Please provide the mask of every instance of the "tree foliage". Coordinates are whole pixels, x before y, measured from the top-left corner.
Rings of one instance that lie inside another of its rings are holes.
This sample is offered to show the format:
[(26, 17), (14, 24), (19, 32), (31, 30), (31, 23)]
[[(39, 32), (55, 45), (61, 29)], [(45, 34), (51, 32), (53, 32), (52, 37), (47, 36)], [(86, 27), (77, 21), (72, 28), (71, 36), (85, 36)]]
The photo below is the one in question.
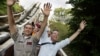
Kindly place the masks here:
[(7, 0), (0, 0), (0, 15), (8, 13), (6, 11), (6, 2), (5, 1)]
[(86, 20), (87, 22), (87, 26), (78, 37), (79, 38), (77, 38), (69, 45), (69, 49), (70, 47), (71, 51), (73, 54), (72, 56), (100, 56), (100, 47), (99, 49), (100, 46), (99, 41), (100, 43), (99, 39), (100, 41), (100, 24), (99, 20), (100, 16), (100, 10), (99, 3), (100, 5), (100, 0), (69, 0), (69, 3), (73, 5), (72, 6), (75, 8), (72, 8), (72, 15), (74, 16), (71, 20), (69, 24), (71, 27), (70, 27), (73, 32), (68, 35), (71, 35), (74, 31), (75, 33), (75, 31), (78, 27), (81, 20)]
[[(0, 0), (0, 15), (4, 15), (7, 14), (7, 9), (6, 0)], [(15, 4), (13, 7), (13, 12), (16, 13), (23, 11), (22, 7), (20, 6), (16, 3)]]
[(60, 22), (64, 22), (68, 20), (68, 17), (71, 17), (67, 15), (69, 15), (70, 14), (71, 10), (72, 9), (60, 8), (56, 8), (54, 11), (54, 19)]
[(54, 11), (54, 15), (56, 16), (65, 15), (66, 17), (67, 13), (68, 15), (71, 10), (71, 9), (60, 8), (56, 8)]

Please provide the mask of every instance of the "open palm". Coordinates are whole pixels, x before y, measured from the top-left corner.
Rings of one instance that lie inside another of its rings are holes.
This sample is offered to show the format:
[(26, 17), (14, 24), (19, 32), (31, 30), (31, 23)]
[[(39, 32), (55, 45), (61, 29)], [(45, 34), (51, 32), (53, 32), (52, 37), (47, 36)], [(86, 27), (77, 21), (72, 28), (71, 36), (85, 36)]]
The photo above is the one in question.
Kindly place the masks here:
[(7, 0), (7, 4), (8, 6), (12, 6), (15, 2), (15, 0)]
[(43, 7), (42, 11), (45, 16), (49, 16), (51, 9), (51, 4), (50, 3), (46, 3), (45, 5), (44, 3), (44, 9)]
[(82, 20), (80, 24), (80, 30), (83, 30), (84, 29), (86, 25), (86, 21), (84, 20)]

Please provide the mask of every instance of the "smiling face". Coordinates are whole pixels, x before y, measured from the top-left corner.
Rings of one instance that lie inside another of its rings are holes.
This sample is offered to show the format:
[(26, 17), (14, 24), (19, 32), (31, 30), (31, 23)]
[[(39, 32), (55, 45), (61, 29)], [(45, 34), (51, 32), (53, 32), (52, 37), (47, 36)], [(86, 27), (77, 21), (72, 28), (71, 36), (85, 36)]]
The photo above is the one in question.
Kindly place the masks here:
[(27, 36), (31, 35), (33, 31), (33, 26), (30, 24), (26, 24), (24, 27), (24, 34)]
[(55, 42), (58, 40), (58, 36), (59, 32), (57, 31), (53, 31), (51, 35), (51, 39), (54, 43)]

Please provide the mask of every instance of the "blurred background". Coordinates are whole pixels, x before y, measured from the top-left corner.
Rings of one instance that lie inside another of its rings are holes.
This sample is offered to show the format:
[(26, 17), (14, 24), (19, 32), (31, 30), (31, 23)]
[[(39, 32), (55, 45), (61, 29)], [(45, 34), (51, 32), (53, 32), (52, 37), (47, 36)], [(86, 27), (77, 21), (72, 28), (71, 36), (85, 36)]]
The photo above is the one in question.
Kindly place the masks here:
[[(99, 20), (100, 16), (100, 10), (99, 3), (100, 5), (100, 0), (16, 0), (16, 4), (13, 7), (13, 11), (16, 22), (16, 24), (20, 25), (24, 25), (22, 24), (28, 21), (26, 20), (31, 20), (28, 18), (38, 18), (39, 20), (43, 20), (43, 15), (40, 10), (43, 6), (44, 3), (49, 2), (52, 4), (52, 11), (49, 18), (49, 26), (51, 30), (56, 29), (58, 29), (60, 33), (59, 37), (59, 41), (69, 37), (72, 34), (78, 29), (79, 25), (79, 24), (82, 20), (86, 20), (87, 24), (86, 28), (84, 29), (78, 37), (67, 46), (64, 48), (63, 49), (68, 56), (100, 56), (100, 43), (99, 45), (100, 41), (100, 24)], [(9, 34), (9, 28), (7, 22), (6, 0), (0, 0), (0, 46), (4, 45), (3, 44), (10, 39)], [(4, 49), (1, 47), (0, 50), (1, 52), (3, 49), (4, 52), (5, 47)], [(9, 45), (8, 43), (7, 47)]]

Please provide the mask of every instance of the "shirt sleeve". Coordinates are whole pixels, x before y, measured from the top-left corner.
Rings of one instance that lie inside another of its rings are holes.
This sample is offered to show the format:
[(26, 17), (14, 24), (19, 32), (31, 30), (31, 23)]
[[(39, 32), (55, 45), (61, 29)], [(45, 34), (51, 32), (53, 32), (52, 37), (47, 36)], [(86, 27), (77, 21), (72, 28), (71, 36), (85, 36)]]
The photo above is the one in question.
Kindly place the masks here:
[(40, 38), (39, 44), (44, 43), (48, 37), (47, 28), (48, 27), (46, 27), (41, 37)]
[(11, 38), (15, 41), (16, 41), (19, 35), (19, 28), (17, 27), (16, 26), (17, 30), (14, 34), (11, 34)]
[(66, 39), (56, 43), (55, 45), (57, 49), (60, 49), (64, 47), (70, 43), (70, 42), (69, 38), (66, 38)]

